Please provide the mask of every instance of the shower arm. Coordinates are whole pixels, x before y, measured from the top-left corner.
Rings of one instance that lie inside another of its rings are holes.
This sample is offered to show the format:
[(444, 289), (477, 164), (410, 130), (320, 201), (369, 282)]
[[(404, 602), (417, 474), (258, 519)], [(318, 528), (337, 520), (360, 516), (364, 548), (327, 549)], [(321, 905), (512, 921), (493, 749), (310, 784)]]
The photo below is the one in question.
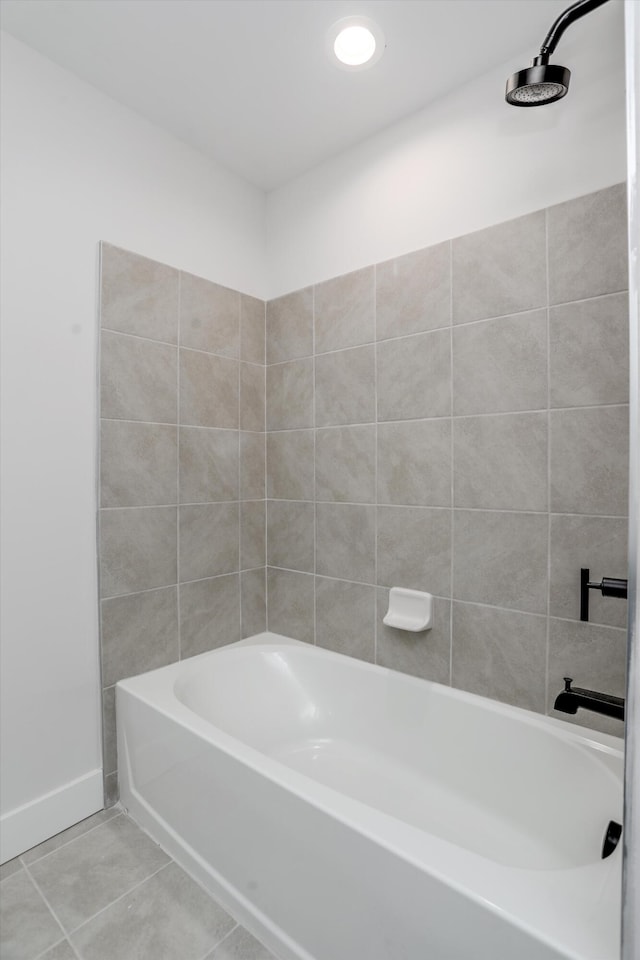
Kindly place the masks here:
[(603, 4), (609, 0), (579, 0), (557, 17), (547, 34), (540, 49), (540, 54), (534, 60), (534, 65), (547, 64), (558, 43), (566, 29), (575, 21)]

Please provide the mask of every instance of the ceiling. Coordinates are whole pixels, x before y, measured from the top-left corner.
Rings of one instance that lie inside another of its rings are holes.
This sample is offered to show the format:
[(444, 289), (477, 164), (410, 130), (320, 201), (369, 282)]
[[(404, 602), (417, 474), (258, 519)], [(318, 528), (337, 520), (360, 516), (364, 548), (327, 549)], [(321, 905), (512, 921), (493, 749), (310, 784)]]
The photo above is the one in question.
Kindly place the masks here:
[[(525, 50), (533, 58), (554, 18), (568, 5), (567, 0), (0, 0), (1, 28), (261, 189), (270, 191)], [(371, 69), (352, 72), (337, 68), (326, 51), (326, 34), (336, 19), (356, 14), (369, 16), (379, 24), (386, 37), (386, 53)], [(604, 17), (609, 5), (591, 16)], [(513, 70), (529, 65), (516, 62)]]

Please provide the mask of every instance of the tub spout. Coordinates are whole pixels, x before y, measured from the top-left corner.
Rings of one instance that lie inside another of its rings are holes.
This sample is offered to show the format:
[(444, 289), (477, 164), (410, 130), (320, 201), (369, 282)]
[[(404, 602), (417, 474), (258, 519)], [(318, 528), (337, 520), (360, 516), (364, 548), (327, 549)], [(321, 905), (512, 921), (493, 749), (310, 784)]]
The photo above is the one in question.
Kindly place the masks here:
[(581, 707), (603, 715), (613, 717), (620, 720), (624, 720), (625, 701), (621, 698), (607, 694), (583, 688), (571, 688), (572, 678), (564, 677), (565, 688), (557, 697), (554, 704), (554, 709), (570, 714), (577, 714), (577, 709)]

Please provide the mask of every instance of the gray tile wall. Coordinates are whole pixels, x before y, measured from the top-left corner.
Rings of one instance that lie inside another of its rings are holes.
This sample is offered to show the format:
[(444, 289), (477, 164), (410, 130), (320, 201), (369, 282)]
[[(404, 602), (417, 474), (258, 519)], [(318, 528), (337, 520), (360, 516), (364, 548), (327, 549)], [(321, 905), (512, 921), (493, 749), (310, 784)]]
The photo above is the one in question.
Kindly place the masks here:
[(104, 763), (107, 802), (117, 799), (114, 685), (119, 680), (266, 629), (265, 388), (265, 302), (103, 243), (101, 251), (101, 343), (100, 564)]
[[(267, 409), (268, 629), (380, 664), (550, 714), (566, 673), (578, 683), (623, 696), (626, 603), (592, 595), (592, 623), (578, 622), (579, 567), (589, 566), (593, 578), (626, 576), (628, 364), (625, 189), (620, 185), (289, 294), (267, 304)], [(436, 596), (434, 629), (425, 634), (409, 635), (382, 625), (390, 586), (427, 590)], [(580, 711), (574, 721), (620, 734), (620, 724)]]

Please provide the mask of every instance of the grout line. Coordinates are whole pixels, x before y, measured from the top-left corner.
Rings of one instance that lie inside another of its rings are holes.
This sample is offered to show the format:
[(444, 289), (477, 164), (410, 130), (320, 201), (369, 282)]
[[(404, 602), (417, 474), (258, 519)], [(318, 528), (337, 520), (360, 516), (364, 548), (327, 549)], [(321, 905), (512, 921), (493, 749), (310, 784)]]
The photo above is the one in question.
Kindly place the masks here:
[[(100, 417), (101, 423), (118, 423), (131, 424), (143, 426), (161, 426), (177, 429), (180, 425), (177, 419), (174, 421), (159, 421), (132, 419), (128, 418)], [(219, 429), (231, 429), (229, 428), (216, 428)], [(210, 428), (202, 428), (205, 429), (212, 429)]]
[(149, 510), (159, 509), (164, 510), (173, 509), (190, 506), (206, 506), (225, 505), (239, 502), (231, 498), (227, 500), (203, 501), (198, 501), (187, 503), (151, 504), (113, 506), (100, 508), (106, 513), (116, 511)]
[[(376, 329), (375, 339), (365, 341), (356, 345), (318, 352), (315, 356), (324, 356), (369, 346), (379, 343), (387, 343), (426, 335), (447, 330), (450, 325), (452, 329), (460, 329), (478, 324), (518, 317), (538, 312), (547, 308), (552, 309), (604, 299), (629, 293), (626, 288), (591, 297), (581, 298), (575, 300), (563, 301), (551, 304), (547, 293), (546, 303), (541, 304), (537, 307), (533, 307), (511, 313), (479, 318), (467, 321), (454, 322), (452, 309), (450, 313), (450, 324), (436, 327), (425, 330), (394, 337), (382, 337), (378, 338)], [(310, 359), (312, 355), (307, 354), (265, 364), (271, 367), (302, 360)], [(443, 241), (450, 244), (451, 252), (453, 248), (453, 240)], [(375, 269), (380, 264), (373, 264)], [(452, 251), (450, 257), (452, 263)]]
[(41, 952), (32, 960), (46, 960), (47, 957), (50, 951), (60, 946), (61, 944), (66, 943), (74, 956), (78, 960), (82, 960), (80, 955), (71, 943), (67, 937), (66, 937), (47, 947), (43, 952)]
[(62, 931), (64, 938), (67, 938), (68, 933), (57, 914), (30, 871), (29, 867), (27, 865), (23, 864), (25, 870), (28, 878), (31, 883), (49, 910), (52, 916)]
[[(380, 425), (386, 425), (415, 423), (452, 420), (465, 420), (482, 418), (515, 417), (527, 415), (557, 413), (618, 408), (626, 410), (629, 406), (628, 402), (605, 403), (551, 407), (541, 407), (510, 411), (474, 412), (433, 417), (423, 417), (361, 421), (353, 423), (321, 424), (315, 429), (322, 430), (333, 430)], [(273, 428), (270, 433), (284, 434), (298, 432), (309, 432), (313, 427)]]
[[(203, 955), (202, 954), (197, 960), (207, 960), (213, 951), (218, 949), (234, 932), (242, 926), (236, 921), (235, 926), (230, 930), (219, 940), (209, 946)], [(228, 915), (233, 919), (235, 919), (229, 913)], [(219, 901), (213, 901), (217, 903)]]
[(101, 325), (101, 333), (105, 333), (134, 340), (170, 347), (178, 350), (182, 345), (178, 342), (174, 342), (166, 341), (149, 337), (145, 337), (140, 335), (125, 331), (117, 330)]
[[(111, 809), (118, 811), (114, 815), (104, 820), (82, 833), (66, 841), (47, 853), (27, 864), (22, 858), (24, 854), (20, 855), (19, 859), (25, 869), (30, 867), (45, 860), (62, 849), (79, 840), (87, 836), (107, 823), (116, 819), (123, 814), (122, 809), (118, 809), (119, 804), (115, 804)], [(115, 683), (107, 687), (102, 689), (110, 689), (115, 686)]]
[(168, 862), (164, 864), (148, 876), (143, 879), (121, 894), (94, 914), (75, 927), (70, 930), (68, 936), (69, 938), (96, 919), (99, 916), (107, 911), (116, 904), (129, 896), (161, 872), (176, 863), (157, 842), (156, 846), (169, 858)]

